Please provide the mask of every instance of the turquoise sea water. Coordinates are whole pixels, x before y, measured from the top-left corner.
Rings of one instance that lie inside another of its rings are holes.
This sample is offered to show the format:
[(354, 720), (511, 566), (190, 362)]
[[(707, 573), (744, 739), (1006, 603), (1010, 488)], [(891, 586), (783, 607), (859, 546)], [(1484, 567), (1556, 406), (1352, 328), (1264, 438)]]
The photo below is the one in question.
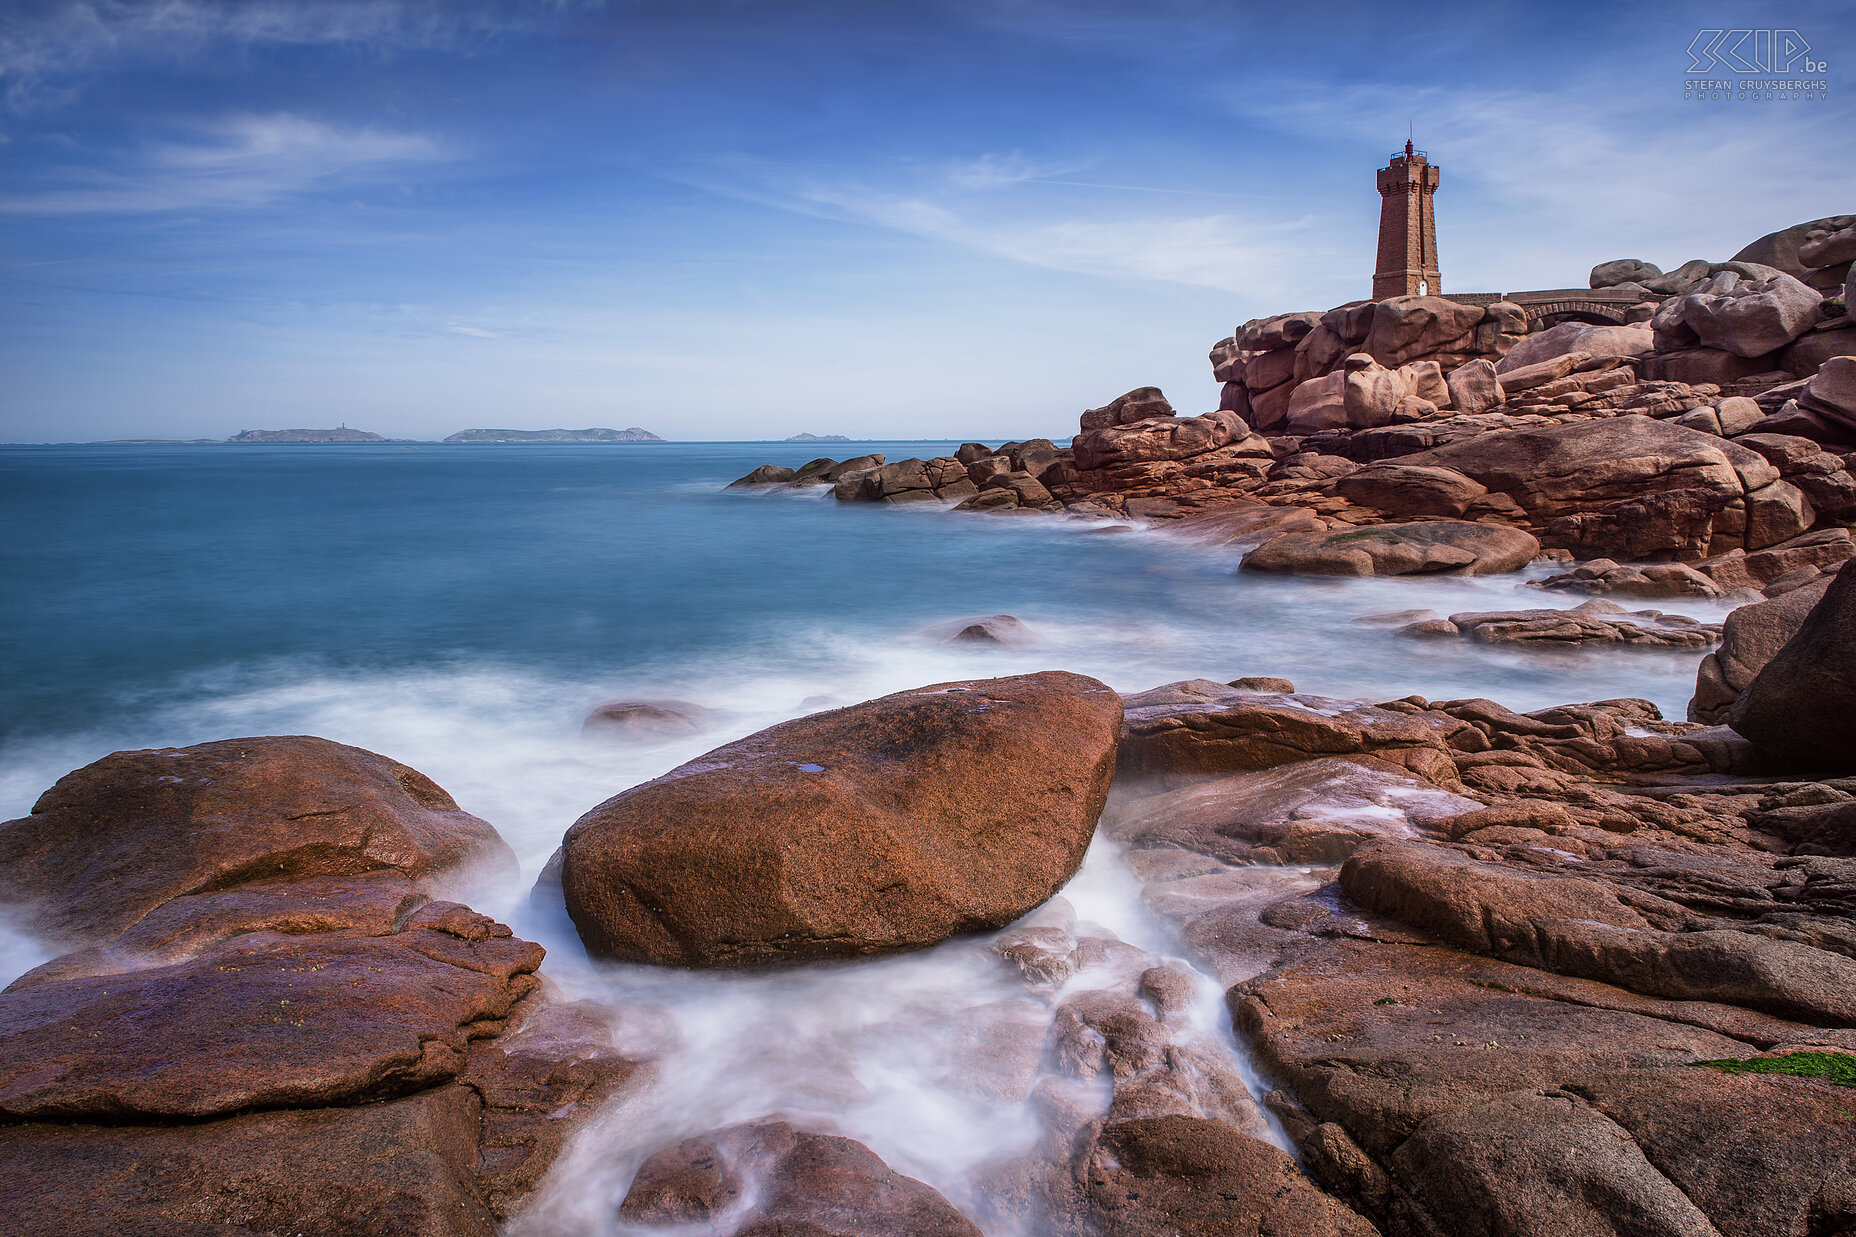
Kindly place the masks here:
[[(1692, 688), (1695, 654), (1597, 652), (1524, 654), (1462, 642), (1414, 642), (1349, 620), (1407, 606), (1449, 611), (1571, 603), (1499, 580), (1337, 581), (1235, 575), (1237, 554), (1063, 518), (970, 516), (933, 509), (838, 505), (825, 493), (723, 493), (724, 484), (764, 461), (797, 465), (820, 451), (810, 443), (469, 446), (64, 446), (0, 448), (0, 555), (8, 585), (0, 626), (9, 664), (0, 681), (0, 810), (17, 815), (58, 774), (118, 747), (179, 744), (245, 733), (308, 731), (372, 746), (426, 769), (461, 796), (501, 766), (497, 751), (581, 753), (580, 719), (600, 701), (638, 696), (687, 699), (719, 712), (696, 751), (780, 717), (939, 679), (1066, 667), (1133, 691), (1182, 677), (1286, 676), (1305, 691), (1364, 697), (1485, 695), (1519, 708), (1616, 695), (1646, 695), (1677, 716)], [(575, 814), (691, 745), (608, 755), (601, 793), (501, 818), (486, 808), (526, 793), (506, 782), (473, 808), (544, 852)], [(1023, 618), (1037, 639), (1021, 649), (961, 647), (922, 635), (935, 622), (1004, 611)], [(877, 449), (893, 459), (951, 451), (952, 443), (834, 443), (840, 457)]]
[[(616, 1207), (644, 1155), (716, 1125), (780, 1111), (851, 1135), (979, 1217), (986, 1166), (1032, 1145), (1037, 1124), (1024, 1104), (964, 1088), (961, 1027), (976, 1019), (1049, 1020), (1049, 1000), (1029, 998), (979, 941), (953, 941), (901, 958), (745, 977), (590, 964), (559, 905), (530, 906), (527, 889), (568, 825), (590, 806), (719, 744), (803, 712), (943, 680), (1065, 667), (1132, 691), (1187, 677), (1288, 676), (1302, 691), (1369, 698), (1487, 696), (1521, 708), (1623, 695), (1647, 696), (1678, 715), (1694, 683), (1695, 653), (1521, 652), (1459, 641), (1411, 641), (1353, 618), (1416, 607), (1450, 611), (1572, 604), (1502, 580), (1353, 581), (1237, 575), (1238, 552), (1098, 522), (835, 504), (827, 493), (723, 493), (725, 483), (764, 462), (801, 464), (816, 445), (730, 444), (314, 447), (126, 446), (0, 448), (0, 550), (7, 586), (0, 627), (9, 661), (0, 682), (0, 820), (21, 814), (57, 777), (110, 751), (257, 734), (313, 733), (385, 753), (424, 771), (505, 835), (523, 863), (523, 879), (471, 900), (549, 950), (545, 971), (568, 996), (601, 1003), (621, 1047), (653, 1065), (650, 1085), (600, 1116), (561, 1161), (511, 1237), (622, 1237)], [(1146, 908), (1139, 883), (1101, 836), (1063, 895), (1080, 919), (1190, 971), (1190, 954)], [(682, 699), (710, 710), (703, 733), (643, 744), (581, 731), (595, 705), (621, 699)], [(1031, 641), (1007, 649), (950, 643), (936, 625), (1004, 611), (1025, 621)], [(1196, 974), (1198, 1034), (1246, 1068), (1212, 976)], [(0, 984), (43, 960), (44, 948), (0, 919)], [(934, 455), (953, 443), (852, 443), (837, 454)], [(1118, 982), (1086, 970), (1069, 987)], [(988, 1237), (1030, 1237), (988, 1221)]]

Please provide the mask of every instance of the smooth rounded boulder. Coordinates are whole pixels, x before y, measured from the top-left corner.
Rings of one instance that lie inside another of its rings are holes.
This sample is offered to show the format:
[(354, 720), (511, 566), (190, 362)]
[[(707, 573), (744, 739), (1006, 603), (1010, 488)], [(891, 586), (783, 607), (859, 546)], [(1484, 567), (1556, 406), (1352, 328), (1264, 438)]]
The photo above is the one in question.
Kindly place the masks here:
[(884, 954), (925, 947), (955, 934), (1000, 928), (1046, 900), (1074, 873), (1091, 838), (1113, 776), (1122, 712), (1121, 698), (1094, 678), (1054, 671), (929, 686), (781, 724), (725, 746), (596, 806), (569, 829), (563, 842), (561, 877), (566, 906), (591, 954), (612, 959), (699, 968), (749, 967)]
[(189, 747), (116, 752), (63, 777), (37, 801), (29, 816), (0, 825), (0, 901), (23, 909), (25, 925), (62, 944), (88, 944), (112, 938), (170, 899), (256, 882), (393, 871), (431, 892), (461, 892), (475, 881), (511, 877), (517, 865), (513, 853), (489, 823), (462, 811), (448, 793), (415, 769), (374, 753), (311, 735), (228, 739)]
[(1245, 556), (1240, 565), (1245, 570), (1325, 575), (1376, 576), (1425, 574), (1488, 575), (1520, 570), (1540, 552), (1539, 542), (1527, 531), (1509, 526), (1450, 519), (1346, 528), (1322, 533), (1286, 534), (1266, 542)]

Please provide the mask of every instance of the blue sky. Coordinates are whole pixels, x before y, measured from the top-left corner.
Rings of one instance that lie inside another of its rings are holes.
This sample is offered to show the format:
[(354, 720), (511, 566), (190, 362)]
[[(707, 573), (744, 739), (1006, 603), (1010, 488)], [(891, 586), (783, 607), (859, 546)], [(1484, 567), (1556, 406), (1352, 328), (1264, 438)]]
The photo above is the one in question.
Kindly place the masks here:
[[(795, 432), (989, 439), (1070, 432), (1077, 412), (1138, 385), (1160, 384), (1186, 413), (1216, 405), (1205, 351), (1240, 320), (1365, 296), (1379, 209), (1372, 176), (1411, 125), (1444, 174), (1436, 201), (1446, 290), (1576, 286), (1600, 259), (1722, 259), (1764, 231), (1856, 207), (1856, 12), (1847, 3), (1514, 5), (979, 2), (473, 3), (469, 0), (7, 1), (0, 9), (0, 441), (223, 436), (245, 428), (348, 424), (421, 439), (468, 427), (645, 426), (674, 439), (780, 438)], [(1684, 102), (1685, 49), (1705, 26), (1795, 28), (1827, 64), (1828, 100)]]

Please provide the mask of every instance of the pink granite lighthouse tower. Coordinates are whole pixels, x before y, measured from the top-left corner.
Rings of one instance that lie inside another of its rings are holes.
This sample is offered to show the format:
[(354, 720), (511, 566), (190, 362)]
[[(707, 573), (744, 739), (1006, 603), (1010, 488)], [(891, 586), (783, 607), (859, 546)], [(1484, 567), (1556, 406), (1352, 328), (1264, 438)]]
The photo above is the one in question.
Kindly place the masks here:
[(1377, 186), (1382, 198), (1377, 264), (1371, 295), (1376, 300), (1409, 295), (1439, 295), (1441, 291), (1432, 198), (1439, 181), (1439, 171), (1408, 139), (1402, 154), (1395, 154), (1377, 174)]

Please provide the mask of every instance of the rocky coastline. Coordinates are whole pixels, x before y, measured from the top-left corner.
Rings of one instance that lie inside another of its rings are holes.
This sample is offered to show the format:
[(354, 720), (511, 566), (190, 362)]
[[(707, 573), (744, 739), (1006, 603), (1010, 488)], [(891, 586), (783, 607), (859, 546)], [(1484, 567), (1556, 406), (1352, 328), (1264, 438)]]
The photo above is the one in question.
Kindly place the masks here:
[[(67, 775), (0, 833), (0, 905), (59, 954), (0, 992), (0, 1211), (20, 1233), (518, 1234), (547, 1232), (550, 1171), (628, 1123), (663, 1135), (601, 1207), (601, 1231), (752, 1234), (1350, 1235), (1813, 1237), (1856, 1231), (1856, 543), (1856, 339), (1821, 286), (1856, 254), (1856, 216), (1764, 237), (1728, 263), (1604, 263), (1592, 286), (1643, 292), (1630, 323), (1529, 326), (1521, 306), (1404, 298), (1250, 322), (1212, 352), (1227, 407), (1183, 418), (1151, 387), (1087, 412), (1067, 448), (1044, 439), (891, 464), (879, 455), (758, 469), (733, 485), (745, 494), (828, 486), (836, 500), (1141, 522), (1246, 551), (1242, 569), (1342, 576), (1503, 574), (1547, 558), (1537, 597), (1578, 596), (1577, 607), (1371, 616), (1418, 638), (1705, 649), (1685, 721), (1627, 697), (1517, 712), (1489, 698), (1346, 700), (1299, 693), (1269, 667), (1126, 692), (1063, 670), (926, 685), (788, 721), (726, 744), (585, 810), (532, 890), (534, 906), (569, 917), (593, 964), (776, 976), (942, 949), (977, 955), (1012, 995), (940, 1012), (961, 1031), (958, 1085), (1023, 1108), (1030, 1135), (983, 1165), (977, 1198), (952, 1199), (827, 1125), (777, 1110), (692, 1128), (653, 1109), (668, 1057), (630, 1029), (653, 1012), (578, 999), (551, 977), (544, 949), (469, 905), (515, 875), (509, 845), (425, 775), (388, 757), (311, 736), (256, 737), (111, 754)], [(1062, 892), (1101, 840), (1182, 952), (1168, 957), (1080, 917)], [(702, 729), (694, 706), (656, 699), (603, 706), (587, 729), (617, 741)], [(1662, 598), (1743, 601), (1720, 626), (1623, 603)], [(1012, 643), (1022, 625), (998, 614), (948, 624), (948, 640)]]

